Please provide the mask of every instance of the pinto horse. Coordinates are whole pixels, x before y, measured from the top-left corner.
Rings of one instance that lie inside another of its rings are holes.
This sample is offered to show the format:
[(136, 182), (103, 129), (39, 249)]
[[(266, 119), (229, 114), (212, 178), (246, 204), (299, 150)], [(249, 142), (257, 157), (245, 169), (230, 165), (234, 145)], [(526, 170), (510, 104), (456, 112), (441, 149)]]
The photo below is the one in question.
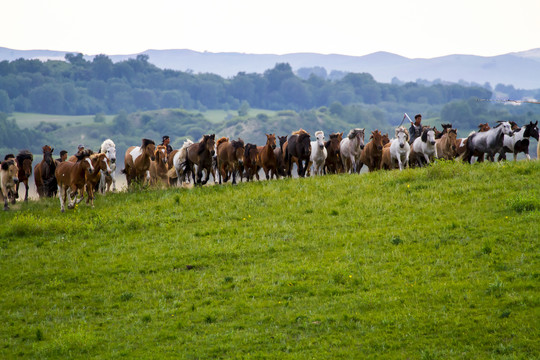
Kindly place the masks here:
[(329, 140), (325, 142), (325, 147), (327, 151), (327, 155), (325, 163), (326, 172), (334, 174), (342, 172), (342, 162), (340, 156), (340, 144), (342, 140), (343, 133), (333, 133), (329, 135)]
[(514, 157), (514, 161), (517, 161), (517, 153), (523, 152), (528, 160), (530, 160), (529, 149), (530, 137), (532, 137), (538, 141), (539, 139), (538, 124), (538, 120), (534, 123), (530, 122), (530, 123), (520, 128), (515, 129), (513, 136), (504, 135), (504, 144), (503, 149), (499, 155), (498, 159), (499, 161), (502, 159), (506, 160), (506, 153), (513, 153)]
[(16, 159), (18, 167), (18, 177), (17, 175), (19, 181), (16, 185), (16, 192), (15, 197), (18, 198), (19, 187), (22, 182), (25, 186), (25, 194), (24, 201), (28, 201), (28, 195), (29, 187), (28, 180), (32, 173), (32, 167), (33, 157), (32, 153), (27, 150), (23, 150), (17, 155)]
[[(84, 199), (84, 188), (86, 184), (87, 177), (94, 172), (94, 168), (90, 159), (90, 151), (84, 150), (76, 154), (77, 162), (65, 161), (58, 164), (55, 171), (55, 175), (58, 186), (58, 190), (61, 208), (61, 212), (65, 212), (65, 204), (69, 196), (68, 209), (72, 209)], [(81, 198), (76, 198), (79, 191), (81, 192)]]
[(219, 181), (221, 185), (223, 177), (223, 182), (227, 182), (231, 173), (232, 173), (232, 185), (236, 184), (236, 173), (240, 172), (240, 168), (243, 163), (243, 159), (245, 150), (245, 146), (243, 140), (239, 139), (230, 141), (226, 138), (222, 138), (217, 141), (217, 162)]
[[(456, 157), (461, 157), (466, 150), (467, 138), (458, 138), (455, 142), (456, 153)], [(480, 132), (485, 132), (491, 129), (491, 128), (488, 123), (482, 123), (478, 125), (479, 131)], [(480, 153), (478, 152), (472, 155), (478, 158), (477, 162), (483, 162), (484, 160), (484, 153)]]
[(395, 138), (388, 144), (383, 146), (383, 152), (381, 164), (381, 169), (392, 169), (396, 168), (396, 163), (401, 172), (408, 165), (410, 152), (409, 138), (409, 134), (407, 129), (401, 126), (395, 130)]
[(56, 163), (52, 156), (54, 149), (47, 145), (42, 147), (43, 153), (43, 160), (34, 167), (34, 179), (37, 190), (39, 197), (52, 197), (56, 195), (57, 189), (57, 184), (55, 176)]
[(243, 155), (244, 162), (245, 176), (248, 182), (253, 179), (253, 176), (256, 176), (257, 180), (259, 180), (259, 167), (257, 163), (258, 155), (259, 151), (257, 145), (249, 143), (245, 145), (244, 157)]
[(142, 139), (142, 146), (132, 146), (127, 149), (125, 153), (125, 167), (122, 171), (126, 176), (127, 183), (129, 188), (132, 181), (136, 181), (140, 182), (144, 180), (145, 176), (148, 181), (149, 179), (149, 175), (150, 161), (155, 159), (155, 150), (156, 146), (154, 141), (147, 139)]
[(277, 179), (278, 176), (277, 159), (275, 155), (274, 150), (276, 147), (276, 139), (275, 134), (265, 134), (267, 138), (266, 144), (263, 146), (258, 146), (257, 149), (258, 151), (256, 165), (257, 163), (258, 168), (262, 168), (265, 173), (266, 179), (268, 180), (274, 177)]
[(456, 145), (457, 133), (456, 129), (449, 128), (444, 126), (449, 124), (442, 124), (444, 129), (441, 137), (436, 140), (436, 144), (437, 154), (438, 158), (446, 159), (447, 160), (451, 160), (455, 158), (457, 154)]
[[(203, 185), (208, 182), (212, 169), (213, 157), (215, 153), (214, 147), (215, 143), (215, 134), (210, 135), (204, 135), (200, 141), (191, 145), (187, 149), (187, 156), (183, 168), (187, 171), (191, 171), (193, 180), (195, 185)], [(202, 180), (203, 174), (203, 169), (207, 172), (204, 180)], [(197, 166), (197, 180), (195, 177), (195, 166)]]
[(149, 184), (153, 186), (158, 185), (160, 182), (163, 187), (169, 186), (168, 167), (167, 165), (168, 161), (167, 147), (164, 145), (158, 145), (155, 151), (155, 160), (152, 160), (149, 168), (150, 176)]
[(194, 142), (188, 139), (183, 143), (183, 145), (180, 149), (174, 150), (170, 153), (168, 157), (168, 161), (169, 173), (168, 172), (169, 180), (170, 185), (172, 179), (176, 179), (177, 185), (182, 185), (183, 182), (187, 180), (189, 183), (189, 174), (185, 170), (182, 164), (184, 164), (187, 158), (187, 150), (189, 146)]
[(383, 146), (383, 135), (378, 131), (380, 130), (376, 130), (371, 132), (370, 141), (365, 146), (359, 157), (359, 165), (357, 171), (359, 173), (363, 165), (365, 164), (370, 172), (380, 169), (381, 165)]
[(9, 210), (8, 202), (11, 201), (12, 204), (15, 204), (16, 200), (16, 184), (18, 184), (19, 180), (17, 177), (19, 170), (15, 159), (10, 158), (2, 162), (0, 168), (0, 200), (4, 200), (4, 210)]
[(364, 143), (365, 129), (361, 128), (356, 128), (349, 131), (347, 138), (343, 139), (340, 144), (340, 155), (342, 162), (343, 167), (345, 172), (360, 172), (357, 168), (360, 155), (364, 148)]
[(435, 134), (435, 128), (425, 127), (424, 126), (421, 136), (415, 139), (411, 147), (410, 160), (410, 165), (412, 166), (416, 164), (421, 167), (426, 164), (428, 164), (436, 158), (437, 158), (437, 154)]
[(499, 153), (503, 150), (504, 142), (504, 135), (512, 136), (511, 126), (509, 122), (501, 122), (495, 127), (485, 132), (473, 133), (467, 139), (467, 148), (465, 152), (462, 156), (464, 160), (470, 163), (471, 159), (475, 152), (483, 153), (487, 154), (488, 160), (493, 162), (495, 154)]
[(301, 128), (300, 130), (292, 133), (287, 142), (287, 146), (285, 152), (285, 163), (287, 167), (287, 174), (290, 178), (291, 176), (293, 158), (295, 158), (297, 163), (298, 173), (299, 177), (304, 177), (309, 164), (311, 153), (311, 149), (310, 134)]

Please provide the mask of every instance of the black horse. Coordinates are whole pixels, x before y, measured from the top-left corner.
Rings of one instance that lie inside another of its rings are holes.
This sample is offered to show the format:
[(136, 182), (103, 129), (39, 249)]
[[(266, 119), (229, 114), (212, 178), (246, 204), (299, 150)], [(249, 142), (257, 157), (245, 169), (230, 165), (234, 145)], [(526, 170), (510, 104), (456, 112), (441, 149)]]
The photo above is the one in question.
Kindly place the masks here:
[(292, 133), (294, 134), (290, 136), (287, 142), (287, 146), (285, 152), (285, 161), (288, 167), (287, 171), (287, 175), (291, 178), (292, 162), (294, 157), (298, 167), (298, 174), (300, 177), (304, 177), (309, 163), (311, 153), (310, 134), (301, 128), (300, 130)]

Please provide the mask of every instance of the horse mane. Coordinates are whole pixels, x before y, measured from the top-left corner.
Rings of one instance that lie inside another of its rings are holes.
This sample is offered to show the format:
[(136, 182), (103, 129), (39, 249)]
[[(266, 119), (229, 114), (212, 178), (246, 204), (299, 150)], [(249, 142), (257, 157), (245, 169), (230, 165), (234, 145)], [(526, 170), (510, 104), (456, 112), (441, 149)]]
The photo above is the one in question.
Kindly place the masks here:
[(316, 131), (315, 133), (315, 137), (317, 137), (319, 135), (323, 135), (324, 137), (324, 132), (322, 131)]
[(114, 142), (110, 139), (106, 139), (101, 145), (100, 150), (100, 152), (104, 152), (111, 147), (116, 147)]
[(310, 134), (306, 132), (305, 132), (298, 134), (298, 142), (302, 142), (303, 141), (307, 138), (309, 141), (310, 139)]
[(333, 133), (329, 135), (329, 138), (332, 139), (337, 139), (339, 135), (338, 133)]
[(292, 132), (292, 135), (299, 135), (306, 134), (310, 135), (303, 129), (301, 128), (297, 131)]
[(23, 161), (28, 159), (32, 161), (33, 161), (33, 155), (30, 151), (25, 149), (20, 151), (16, 158), (18, 162), (22, 164)]
[(202, 154), (205, 150), (206, 146), (205, 148), (206, 143), (210, 137), (209, 135), (203, 135), (203, 136), (199, 142), (198, 144), (197, 153), (198, 155)]
[(249, 143), (245, 145), (244, 156), (247, 158), (249, 158), (249, 153), (254, 147), (256, 150), (257, 146), (254, 144)]
[(86, 149), (74, 155), (77, 159), (77, 161), (80, 161), (87, 157), (89, 157), (93, 155), (94, 154), (92, 150), (88, 149)]
[(4, 160), (15, 159), (15, 155), (13, 154), (7, 154), (6, 156), (5, 154)]
[(52, 153), (53, 151), (53, 147), (52, 149), (49, 145), (45, 145), (42, 147), (43, 153), (50, 152)]
[(11, 165), (15, 165), (15, 160), (9, 159), (11, 160), (6, 160), (2, 162), (1, 167), (2, 170), (7, 171)]
[(221, 137), (221, 138), (217, 140), (216, 144), (216, 148), (219, 147), (220, 144), (227, 142), (229, 142), (229, 138), (225, 137)]
[(143, 137), (142, 142), (141, 148), (145, 148), (149, 145), (155, 145), (155, 142), (154, 141), (149, 139), (144, 138)]
[(231, 142), (234, 150), (238, 149), (244, 147), (244, 142), (243, 140), (239, 138), (238, 140), (232, 140)]

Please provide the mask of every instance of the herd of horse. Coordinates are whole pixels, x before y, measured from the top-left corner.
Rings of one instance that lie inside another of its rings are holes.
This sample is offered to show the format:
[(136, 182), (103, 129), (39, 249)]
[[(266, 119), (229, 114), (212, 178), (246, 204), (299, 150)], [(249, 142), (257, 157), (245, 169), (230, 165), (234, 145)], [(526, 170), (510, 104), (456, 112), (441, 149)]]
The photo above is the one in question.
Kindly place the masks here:
[[(190, 177), (195, 185), (205, 185), (212, 174), (215, 183), (226, 183), (232, 178), (232, 185), (243, 179), (251, 181), (255, 178), (259, 181), (261, 169), (267, 180), (292, 176), (292, 168), (296, 165), (298, 177), (316, 175), (346, 173), (359, 173), (365, 165), (370, 172), (382, 169), (403, 169), (407, 167), (425, 166), (437, 159), (449, 160), (458, 158), (470, 163), (475, 156), (480, 163), (486, 155), (489, 161), (506, 159), (506, 153), (513, 153), (515, 162), (518, 153), (523, 152), (529, 160), (529, 138), (539, 139), (538, 121), (520, 127), (513, 122), (500, 122), (492, 128), (487, 124), (479, 124), (479, 132), (472, 132), (467, 138), (457, 138), (457, 130), (450, 124), (442, 124), (442, 132), (433, 127), (423, 127), (420, 135), (411, 142), (408, 130), (401, 126), (396, 129), (393, 139), (377, 130), (371, 131), (369, 141), (365, 144), (365, 128), (352, 128), (344, 138), (343, 132), (332, 133), (326, 141), (323, 131), (315, 131), (315, 140), (311, 142), (311, 135), (302, 128), (288, 136), (266, 134), (266, 142), (263, 146), (223, 137), (216, 140), (215, 134), (205, 135), (197, 143), (187, 139), (180, 148), (168, 153), (164, 145), (156, 145), (153, 140), (143, 138), (140, 146), (131, 146), (126, 150), (122, 172), (126, 177), (128, 188), (134, 183), (160, 187), (179, 186), (190, 182)], [(54, 149), (48, 145), (42, 146), (43, 160), (33, 167), (35, 184), (39, 197), (53, 197), (58, 195), (63, 213), (67, 202), (68, 209), (72, 209), (87, 196), (86, 203), (93, 206), (95, 192), (116, 191), (116, 147), (112, 139), (106, 139), (96, 153), (84, 149), (63, 162), (52, 158)], [(0, 178), (0, 200), (4, 200), (4, 210), (9, 209), (8, 202), (15, 203), (21, 182), (25, 185), (24, 201), (28, 200), (28, 180), (32, 173), (33, 154), (24, 149), (17, 156), (7, 155), (1, 165)]]

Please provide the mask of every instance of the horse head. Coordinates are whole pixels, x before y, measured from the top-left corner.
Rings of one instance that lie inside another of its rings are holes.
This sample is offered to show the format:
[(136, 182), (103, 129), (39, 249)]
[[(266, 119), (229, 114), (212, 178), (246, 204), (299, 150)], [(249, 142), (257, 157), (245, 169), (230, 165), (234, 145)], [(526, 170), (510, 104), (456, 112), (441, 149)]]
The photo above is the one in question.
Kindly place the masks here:
[(112, 170), (111, 169), (109, 165), (109, 160), (105, 153), (95, 153), (97, 154), (92, 154), (90, 157), (93, 166), (95, 170), (105, 172), (106, 174), (110, 174)]
[(144, 155), (148, 156), (153, 162), (155, 159), (155, 150), (156, 146), (154, 141), (149, 139), (144, 138), (142, 141), (141, 149)]
[(372, 131), (370, 138), (377, 150), (382, 151), (383, 145), (382, 139), (382, 135), (377, 128), (375, 131)]
[(244, 159), (248, 159), (254, 162), (258, 153), (257, 148), (258, 147), (254, 144), (249, 143), (245, 145), (244, 155)]
[(322, 131), (318, 131), (314, 133), (316, 134), (315, 135), (318, 147), (321, 149), (323, 149), (325, 144), (325, 139), (324, 132)]
[(403, 127), (400, 127), (395, 130), (395, 136), (399, 143), (400, 148), (404, 148), (406, 142), (407, 143), (408, 143), (409, 137), (408, 131)]
[(9, 179), (11, 179), (15, 184), (19, 182), (19, 180), (17, 176), (18, 174), (18, 167), (16, 161), (13, 159), (9, 159), (11, 160), (6, 160), (1, 163), (1, 170), (7, 174), (7, 176), (2, 178)]
[(527, 136), (532, 137), (538, 141), (539, 141), (539, 136), (538, 121), (537, 121), (534, 123), (533, 124), (531, 120), (530, 124), (525, 125), (525, 129), (524, 136)]
[(311, 149), (310, 134), (306, 132), (298, 134), (297, 145), (297, 149), (299, 150), (299, 154), (303, 154), (304, 156), (309, 157), (311, 154)]
[(431, 145), (435, 145), (435, 139), (436, 134), (435, 131), (436, 131), (435, 127), (433, 128), (425, 127), (423, 130), (421, 137), (422, 142), (426, 143), (430, 143)]
[(48, 165), (52, 165), (54, 162), (53, 156), (52, 156), (54, 149), (47, 145), (46, 145), (42, 147), (43, 153), (43, 159)]
[(383, 147), (390, 142), (389, 136), (388, 133), (386, 133), (382, 135), (382, 141)]
[(232, 139), (231, 144), (233, 148), (234, 154), (237, 160), (241, 163), (243, 162), (243, 158), (245, 149), (244, 141), (239, 138), (237, 141), (233, 140)]
[(498, 122), (499, 124), (494, 128), (498, 128), (500, 127), (503, 134), (510, 136), (514, 135), (513, 134), (512, 125), (511, 126), (510, 122), (504, 121), (500, 121)]
[(267, 138), (266, 145), (270, 146), (273, 149), (277, 148), (276, 147), (276, 138), (275, 133), (273, 134), (265, 134)]
[(446, 133), (448, 141), (450, 141), (452, 151), (455, 152), (457, 151), (456, 145), (457, 135), (457, 129), (447, 129), (447, 131)]
[(106, 151), (105, 153), (107, 157), (113, 165), (116, 161), (116, 151), (115, 147), (109, 147)]
[(32, 167), (33, 155), (27, 150), (22, 150), (17, 156), (16, 158), (19, 169), (23, 171), (23, 172), (27, 179), (31, 176), (32, 172)]
[(94, 166), (92, 163), (91, 156), (95, 154), (90, 150), (86, 150), (86, 149), (76, 154), (75, 155), (77, 159), (77, 162), (81, 162), (83, 168), (86, 173), (87, 171), (91, 175), (94, 171)]
[(278, 136), (279, 143), (280, 145), (280, 149), (283, 149), (283, 145), (287, 142), (287, 135), (283, 136)]
[(155, 158), (158, 163), (161, 161), (162, 163), (166, 164), (168, 159), (166, 146), (162, 145), (158, 145), (156, 148), (155, 153)]

